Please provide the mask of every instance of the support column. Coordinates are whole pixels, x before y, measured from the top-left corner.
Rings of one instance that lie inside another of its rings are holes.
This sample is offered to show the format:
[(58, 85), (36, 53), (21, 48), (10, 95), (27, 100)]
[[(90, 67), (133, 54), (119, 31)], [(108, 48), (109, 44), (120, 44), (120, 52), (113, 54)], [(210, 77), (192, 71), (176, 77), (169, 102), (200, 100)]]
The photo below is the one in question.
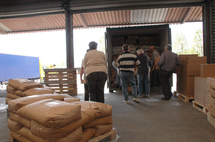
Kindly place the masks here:
[(67, 68), (74, 68), (74, 55), (73, 46), (74, 48), (73, 43), (73, 14), (71, 10), (70, 11), (68, 7), (66, 10), (65, 8), (65, 19), (66, 35), (66, 45), (67, 61)]
[(206, 2), (205, 2), (202, 9), (203, 17), (203, 40), (204, 52), (204, 56), (207, 56), (207, 62), (210, 63), (215, 63), (215, 31), (214, 33), (215, 27), (214, 14), (213, 9), (215, 9), (214, 0), (210, 0)]

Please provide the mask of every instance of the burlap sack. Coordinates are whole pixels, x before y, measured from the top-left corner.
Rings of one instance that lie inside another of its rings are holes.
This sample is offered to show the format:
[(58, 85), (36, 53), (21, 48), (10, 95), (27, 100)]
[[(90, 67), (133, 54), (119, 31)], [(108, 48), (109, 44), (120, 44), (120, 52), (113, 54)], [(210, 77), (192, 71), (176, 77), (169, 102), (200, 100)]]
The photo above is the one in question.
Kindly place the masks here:
[(74, 102), (73, 104), (81, 105), (81, 108), (88, 109), (92, 109), (96, 110), (99, 115), (99, 117), (103, 117), (107, 116), (112, 115), (112, 106), (104, 103), (95, 102), (91, 101), (81, 101), (79, 102)]
[(7, 97), (6, 100), (5, 104), (6, 103), (7, 105), (9, 101), (14, 100), (12, 99)]
[(83, 132), (83, 136), (82, 140), (78, 141), (79, 142), (86, 142), (92, 137), (95, 135), (95, 130), (91, 128), (87, 128), (89, 129), (84, 129)]
[(82, 113), (82, 117), (81, 119), (71, 123), (63, 127), (58, 129), (56, 128), (49, 128), (36, 122), (32, 120), (31, 123), (31, 132), (39, 137), (46, 139), (50, 141), (55, 141), (53, 140), (58, 139), (64, 137), (75, 130), (76, 129), (93, 120), (98, 116), (94, 110), (84, 110), (82, 109), (81, 115)]
[(26, 79), (10, 79), (9, 82), (9, 86), (11, 86), (15, 88), (15, 89), (22, 90), (27, 90), (33, 88), (43, 88), (43, 85), (37, 83)]
[(26, 127), (30, 129), (31, 125), (31, 121), (27, 119), (22, 117), (19, 115), (15, 114), (11, 112), (10, 113), (10, 119), (14, 121), (19, 123), (20, 124), (21, 124)]
[(95, 128), (94, 126), (95, 134), (94, 136), (97, 137), (103, 134), (112, 130), (112, 124), (108, 124), (110, 125), (97, 125)]
[(29, 104), (25, 106), (24, 106), (17, 111), (17, 114), (21, 115), (21, 116), (31, 120), (33, 120), (39, 123), (48, 127), (55, 128), (60, 128), (73, 122), (77, 120), (81, 119), (81, 107), (82, 106), (71, 103), (67, 103), (67, 102), (50, 99), (45, 99), (47, 100), (43, 100)]
[(92, 121), (88, 123), (83, 126), (84, 129), (89, 128), (95, 127), (95, 126), (99, 125), (103, 125), (112, 124), (113, 123), (112, 118), (111, 116), (106, 116), (108, 117), (99, 118)]
[(13, 99), (17, 99), (22, 97), (19, 96), (14, 94), (8, 93), (7, 92), (7, 97)]
[(23, 97), (26, 96), (21, 93), (24, 91), (21, 90), (17, 90), (16, 89), (15, 94), (19, 96)]
[(12, 121), (9, 117), (8, 121), (7, 126), (8, 124), (8, 128), (14, 132), (17, 132), (24, 126), (14, 121)]
[(29, 96), (33, 95), (46, 94), (53, 94), (54, 92), (54, 90), (47, 87), (43, 88), (33, 88), (22, 92), (22, 96)]
[(10, 131), (10, 136), (19, 141), (20, 142), (34, 142), (30, 140), (12, 131)]
[(64, 98), (64, 101), (70, 103), (76, 102), (81, 100), (77, 98)]
[(63, 98), (73, 98), (73, 97), (67, 94), (60, 94), (65, 97)]
[(36, 136), (37, 135), (33, 135), (29, 129), (25, 127), (24, 127), (18, 131), (17, 134), (21, 134), (19, 135), (23, 136), (28, 139), (34, 142), (49, 142), (49, 141)]
[(8, 102), (8, 110), (11, 112), (15, 112), (20, 108), (26, 105), (42, 100), (47, 99), (53, 99), (63, 101), (64, 99), (62, 95), (56, 94), (45, 94), (41, 95), (36, 95), (24, 97)]
[(77, 142), (83, 138), (83, 134), (82, 127), (80, 127), (74, 131), (66, 136), (55, 141), (58, 142)]
[(9, 85), (7, 85), (6, 91), (9, 93), (14, 94), (17, 89), (16, 89), (13, 87)]

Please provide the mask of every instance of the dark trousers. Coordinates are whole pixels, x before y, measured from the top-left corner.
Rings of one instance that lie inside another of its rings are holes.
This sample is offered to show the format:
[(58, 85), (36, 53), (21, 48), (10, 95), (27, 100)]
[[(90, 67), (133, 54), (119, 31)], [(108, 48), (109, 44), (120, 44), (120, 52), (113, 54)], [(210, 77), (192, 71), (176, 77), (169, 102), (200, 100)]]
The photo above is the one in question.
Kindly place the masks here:
[(87, 82), (86, 84), (84, 84), (85, 95), (84, 99), (85, 101), (89, 101), (89, 92), (90, 94), (88, 87), (89, 89), (88, 84)]
[(92, 72), (94, 73), (90, 73), (87, 77), (88, 85), (89, 86), (90, 98), (91, 101), (101, 102), (104, 103), (104, 86), (107, 78), (107, 74), (103, 72)]
[(162, 89), (165, 99), (170, 99), (172, 95), (170, 82), (170, 78), (172, 74), (172, 72), (161, 70), (160, 71), (160, 77), (162, 84), (161, 82)]
[(160, 85), (160, 80), (159, 71), (161, 70), (155, 69), (152, 71), (152, 82), (151, 83), (153, 88), (155, 85), (157, 80), (159, 87)]

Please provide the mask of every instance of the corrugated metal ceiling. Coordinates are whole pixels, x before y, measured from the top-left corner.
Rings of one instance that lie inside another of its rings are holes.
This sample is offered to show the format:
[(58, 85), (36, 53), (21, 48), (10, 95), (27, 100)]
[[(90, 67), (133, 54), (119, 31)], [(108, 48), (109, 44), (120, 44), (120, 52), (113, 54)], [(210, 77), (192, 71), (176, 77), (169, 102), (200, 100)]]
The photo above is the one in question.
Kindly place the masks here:
[[(128, 25), (127, 26), (133, 25), (156, 24), (170, 23), (171, 24), (178, 24), (186, 22), (191, 22), (202, 21), (202, 9), (201, 5), (196, 7), (189, 7), (167, 8), (149, 9), (131, 10), (111, 11), (76, 14), (73, 15), (73, 25), (74, 29), (82, 28), (105, 27)], [(4, 19), (0, 19), (0, 33), (4, 34), (7, 33), (21, 32), (36, 31), (48, 30), (65, 29), (65, 14), (57, 14), (53, 15), (39, 16), (22, 18)]]

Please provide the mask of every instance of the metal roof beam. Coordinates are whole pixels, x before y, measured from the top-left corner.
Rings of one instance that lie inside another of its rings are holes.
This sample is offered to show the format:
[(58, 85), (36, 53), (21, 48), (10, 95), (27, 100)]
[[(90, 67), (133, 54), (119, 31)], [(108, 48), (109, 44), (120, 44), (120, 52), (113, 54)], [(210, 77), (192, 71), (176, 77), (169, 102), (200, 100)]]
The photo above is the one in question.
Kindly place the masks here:
[[(83, 13), (96, 12), (106, 11), (127, 10), (143, 9), (162, 8), (179, 7), (183, 7), (202, 6), (205, 1), (206, 0), (151, 0), (99, 0), (70, 0), (70, 11), (71, 9), (73, 12), (73, 14)], [(11, 5), (5, 6), (4, 7), (4, 2), (0, 2), (1, 9), (0, 10), (0, 19), (18, 18), (23, 17), (28, 17), (55, 14), (60, 14), (64, 13), (64, 8), (63, 10), (64, 3), (63, 1), (51, 0), (42, 1), (40, 0), (34, 0), (34, 2), (29, 3), (20, 2), (19, 4), (10, 6)], [(69, 1), (69, 0), (65, 0), (65, 1)]]
[(82, 15), (83, 14), (76, 14), (77, 17), (82, 24), (83, 24), (84, 28), (87, 28), (88, 27), (85, 20)]
[(184, 17), (182, 21), (180, 22), (182, 23), (186, 22), (187, 18), (188, 19), (192, 12), (193, 11), (192, 8), (189, 8)]
[(132, 0), (134, 1), (128, 0), (118, 0), (107, 2), (109, 3), (102, 1), (94, 0), (94, 2), (93, 2), (89, 0), (80, 2), (80, 0), (78, 4), (76, 1), (71, 1), (71, 11), (72, 9), (74, 13), (81, 13), (96, 12), (105, 11), (124, 10), (133, 10), (144, 9), (163, 8), (184, 7), (202, 6), (204, 2), (204, 0), (188, 0), (184, 1), (184, 0), (179, 1), (165, 0), (166, 1), (158, 0), (144, 0), (146, 1), (140, 0)]

